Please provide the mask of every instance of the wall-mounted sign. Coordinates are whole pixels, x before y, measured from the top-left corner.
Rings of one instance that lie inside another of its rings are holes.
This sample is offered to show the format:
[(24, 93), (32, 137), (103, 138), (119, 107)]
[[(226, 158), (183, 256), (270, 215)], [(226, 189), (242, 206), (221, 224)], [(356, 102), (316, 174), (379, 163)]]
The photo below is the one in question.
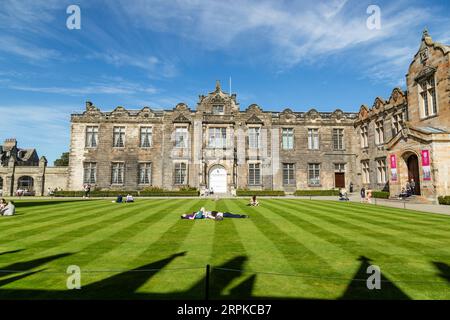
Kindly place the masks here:
[(429, 150), (423, 150), (421, 151), (422, 159), (422, 164), (423, 176), (423, 180), (431, 180), (430, 160), (429, 155)]
[(391, 177), (391, 181), (396, 181), (398, 180), (397, 169), (396, 155), (395, 154), (391, 154), (393, 155), (390, 155), (390, 159)]

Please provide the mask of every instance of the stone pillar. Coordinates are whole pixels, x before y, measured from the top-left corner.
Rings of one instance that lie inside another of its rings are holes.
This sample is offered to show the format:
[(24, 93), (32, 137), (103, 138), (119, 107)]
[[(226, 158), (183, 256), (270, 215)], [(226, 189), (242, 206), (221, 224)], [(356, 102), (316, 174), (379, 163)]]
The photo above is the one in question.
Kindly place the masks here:
[(42, 156), (39, 161), (39, 176), (35, 177), (34, 180), (35, 195), (38, 196), (43, 196), (45, 188), (44, 189), (45, 179), (45, 174), (47, 163), (47, 159), (43, 156)]

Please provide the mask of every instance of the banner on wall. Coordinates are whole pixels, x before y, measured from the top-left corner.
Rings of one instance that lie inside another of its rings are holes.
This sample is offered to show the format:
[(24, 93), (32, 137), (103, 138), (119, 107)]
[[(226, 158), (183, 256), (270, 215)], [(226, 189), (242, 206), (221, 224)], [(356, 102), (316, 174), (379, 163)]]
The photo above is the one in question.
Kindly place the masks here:
[(422, 164), (423, 176), (423, 180), (431, 180), (430, 160), (429, 155), (429, 150), (423, 150), (421, 151), (422, 159)]
[(398, 178), (397, 173), (397, 169), (396, 156), (397, 155), (393, 154), (391, 155), (390, 156), (391, 177), (391, 181), (397, 181)]

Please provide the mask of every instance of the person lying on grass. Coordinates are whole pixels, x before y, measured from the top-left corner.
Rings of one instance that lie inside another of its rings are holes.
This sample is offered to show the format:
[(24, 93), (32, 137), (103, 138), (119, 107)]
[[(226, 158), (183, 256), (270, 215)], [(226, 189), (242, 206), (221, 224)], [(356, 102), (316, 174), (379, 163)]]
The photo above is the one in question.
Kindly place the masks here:
[(189, 220), (198, 219), (203, 219), (205, 218), (205, 214), (206, 212), (204, 207), (202, 207), (199, 211), (195, 212), (193, 212), (190, 214), (185, 214), (181, 215), (181, 219), (191, 219)]
[(205, 214), (205, 218), (210, 219), (219, 220), (223, 220), (223, 218), (248, 218), (249, 216), (247, 215), (233, 214), (229, 212), (208, 211), (207, 211)]

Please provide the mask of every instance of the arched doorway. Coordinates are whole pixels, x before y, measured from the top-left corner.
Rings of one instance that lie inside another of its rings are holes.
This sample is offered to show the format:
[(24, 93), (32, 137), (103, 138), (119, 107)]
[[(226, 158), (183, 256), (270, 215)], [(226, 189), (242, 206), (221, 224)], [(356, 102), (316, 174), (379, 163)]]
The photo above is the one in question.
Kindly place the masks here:
[(408, 171), (408, 180), (410, 183), (413, 179), (415, 183), (415, 187), (413, 191), (413, 194), (418, 195), (420, 195), (420, 182), (419, 167), (419, 163), (418, 158), (416, 154), (411, 154), (406, 160)]
[(209, 172), (209, 187), (210, 191), (212, 189), (214, 193), (226, 193), (227, 191), (227, 174), (226, 170), (223, 166), (219, 165), (216, 165), (211, 168)]
[(32, 177), (28, 176), (23, 176), (18, 179), (18, 184), (17, 189), (27, 190), (29, 191), (33, 191), (34, 184), (34, 180)]

